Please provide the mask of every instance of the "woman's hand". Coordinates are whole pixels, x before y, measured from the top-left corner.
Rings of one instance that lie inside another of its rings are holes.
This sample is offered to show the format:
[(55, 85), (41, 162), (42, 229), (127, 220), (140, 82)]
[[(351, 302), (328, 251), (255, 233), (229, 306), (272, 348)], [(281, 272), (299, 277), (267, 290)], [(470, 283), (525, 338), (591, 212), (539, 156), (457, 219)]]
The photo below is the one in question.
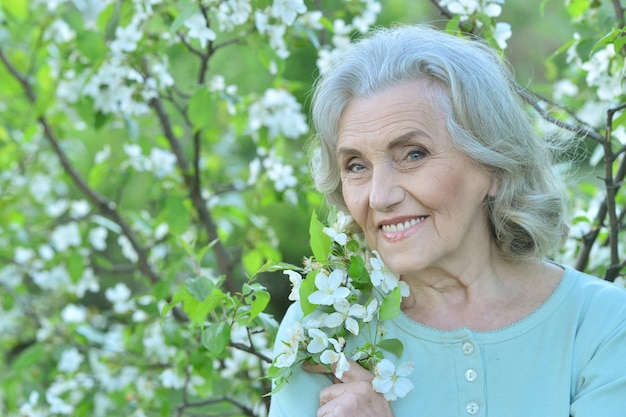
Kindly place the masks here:
[[(350, 370), (344, 373), (341, 379), (334, 378), (336, 383), (323, 389), (320, 393), (320, 407), (317, 412), (317, 417), (348, 417), (352, 416), (369, 417), (393, 417), (393, 413), (389, 402), (379, 393), (374, 391), (372, 386), (373, 374), (350, 359)], [(322, 365), (304, 365), (304, 369), (310, 372), (332, 373)]]

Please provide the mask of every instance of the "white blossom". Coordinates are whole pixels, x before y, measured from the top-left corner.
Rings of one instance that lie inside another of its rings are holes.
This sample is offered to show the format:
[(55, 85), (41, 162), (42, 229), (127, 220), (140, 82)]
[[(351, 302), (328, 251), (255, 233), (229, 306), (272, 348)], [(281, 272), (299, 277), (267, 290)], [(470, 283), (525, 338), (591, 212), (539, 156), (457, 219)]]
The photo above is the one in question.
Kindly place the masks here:
[(117, 283), (114, 287), (108, 288), (105, 292), (105, 298), (113, 304), (113, 309), (116, 313), (120, 314), (124, 314), (128, 312), (134, 308), (134, 302), (130, 299), (131, 293), (130, 289), (123, 283)]
[(314, 354), (324, 351), (328, 345), (329, 339), (325, 332), (321, 330), (317, 329), (309, 329), (310, 340), (307, 346), (307, 351)]
[(85, 359), (83, 355), (74, 347), (64, 350), (57, 365), (57, 369), (61, 372), (72, 373), (77, 371)]
[(13, 256), (14, 261), (18, 264), (26, 264), (30, 262), (35, 256), (35, 252), (33, 249), (21, 247), (17, 247), (14, 252), (14, 258)]
[(495, 40), (498, 45), (501, 49), (506, 49), (507, 45), (507, 41), (512, 35), (511, 26), (509, 23), (497, 22), (493, 34)]
[(296, 359), (300, 343), (305, 340), (304, 330), (300, 322), (296, 322), (293, 327), (288, 328), (286, 334), (289, 340), (281, 342), (281, 352), (276, 357), (275, 366), (280, 368), (284, 367), (288, 367), (294, 364)]
[(308, 299), (312, 304), (323, 305), (333, 305), (334, 301), (340, 299), (344, 299), (350, 295), (350, 290), (346, 287), (342, 285), (346, 278), (345, 272), (336, 268), (328, 275), (322, 271), (318, 272), (315, 278), (315, 283), (317, 290), (309, 295)]
[(297, 21), (303, 26), (310, 29), (315, 30), (322, 30), (323, 26), (320, 21), (324, 14), (320, 11), (310, 11), (298, 17)]
[(305, 118), (301, 111), (302, 107), (293, 96), (287, 90), (270, 88), (265, 92), (263, 97), (258, 101), (252, 104), (249, 109), (249, 127), (253, 132), (263, 127), (267, 127), (270, 138), (274, 138), (281, 135), (288, 138), (295, 139), (308, 132), (308, 126)]
[(289, 56), (289, 52), (285, 41), (284, 36), (286, 32), (286, 26), (282, 25), (271, 25), (267, 27), (267, 32), (269, 36), (269, 44), (279, 58), (285, 59)]
[(269, 20), (270, 16), (265, 12), (261, 10), (256, 10), (254, 15), (255, 23), (256, 28), (260, 34), (265, 34), (269, 31), (270, 27)]
[(41, 408), (43, 407), (38, 407), (39, 397), (39, 393), (33, 390), (29, 395), (28, 400), (20, 406), (19, 410), (20, 416), (29, 417), (47, 417), (48, 413)]
[(206, 48), (208, 42), (216, 40), (216, 35), (214, 31), (210, 28), (207, 25), (206, 19), (203, 15), (198, 13), (190, 17), (184, 24), (189, 30), (188, 32), (188, 36), (193, 39), (198, 39), (202, 48)]
[(381, 4), (377, 1), (371, 0), (367, 0), (364, 10), (360, 16), (356, 16), (352, 21), (352, 26), (360, 32), (363, 33), (367, 33), (371, 27), (376, 23), (376, 19), (381, 10)]
[(88, 267), (89, 268), (85, 268), (79, 280), (74, 284), (70, 285), (69, 291), (77, 296), (77, 297), (82, 298), (88, 290), (93, 293), (97, 293), (100, 289), (100, 286), (98, 280), (93, 271), (93, 269)]
[(335, 223), (330, 227), (324, 227), (323, 232), (330, 237), (337, 243), (343, 246), (347, 244), (348, 237), (345, 231), (347, 227), (353, 220), (351, 216), (339, 211), (337, 214), (337, 219)]
[(330, 365), (335, 364), (334, 375), (338, 378), (342, 378), (344, 372), (348, 371), (350, 368), (350, 364), (347, 359), (343, 350), (345, 344), (345, 340), (336, 340), (330, 337), (329, 341), (334, 349), (329, 349), (324, 351), (320, 356), (320, 362), (324, 364)]
[(171, 173), (175, 169), (176, 165), (176, 158), (174, 154), (170, 151), (158, 148), (152, 148), (149, 155), (148, 159), (150, 162), (152, 170), (157, 178), (162, 178)]
[(359, 325), (356, 318), (361, 319), (365, 318), (367, 314), (365, 307), (361, 305), (357, 304), (350, 305), (347, 299), (341, 298), (334, 301), (333, 306), (336, 311), (328, 315), (323, 323), (328, 327), (331, 328), (339, 327), (345, 323), (345, 328), (351, 333), (355, 335), (359, 335)]
[(45, 260), (49, 260), (53, 259), (54, 255), (54, 251), (50, 245), (46, 244), (42, 244), (38, 249), (39, 256), (43, 259)]
[(263, 164), (266, 169), (269, 179), (273, 181), (275, 189), (280, 192), (290, 187), (294, 187), (297, 183), (297, 178), (293, 175), (294, 171), (292, 166), (282, 164), (282, 160), (280, 158), (270, 157), (263, 161)]
[(403, 363), (396, 368), (394, 364), (389, 359), (382, 359), (374, 368), (375, 377), (372, 382), (375, 391), (383, 394), (386, 400), (391, 401), (395, 401), (396, 399), (405, 397), (414, 387), (413, 383), (409, 379), (404, 377), (410, 375), (413, 371), (413, 361)]
[(131, 243), (129, 239), (123, 235), (118, 236), (118, 243), (120, 246), (123, 256), (127, 259), (132, 262), (136, 262), (138, 259), (138, 255)]
[(159, 62), (153, 64), (151, 70), (152, 75), (158, 80), (159, 86), (161, 88), (165, 88), (170, 87), (174, 85), (175, 81), (171, 74), (169, 73), (166, 62)]
[(32, 273), (33, 280), (41, 289), (54, 291), (67, 288), (71, 281), (69, 274), (64, 265), (58, 265), (49, 270), (37, 271)]
[[(85, 28), (90, 29), (97, 29), (97, 19), (101, 11), (107, 7), (107, 5), (113, 0), (71, 0), (72, 2), (82, 15)], [(49, 4), (54, 1), (48, 0)]]
[(89, 213), (90, 208), (89, 203), (85, 200), (76, 200), (78, 201), (73, 201), (70, 205), (70, 211), (71, 215), (75, 218), (81, 218), (85, 216)]
[(563, 79), (553, 84), (553, 95), (555, 99), (560, 100), (565, 96), (572, 97), (576, 96), (579, 90), (577, 85), (572, 82), (571, 80), (567, 79)]
[(76, 35), (75, 31), (62, 19), (56, 19), (49, 27), (44, 34), (44, 39), (53, 41), (60, 44), (68, 42), (74, 39)]
[(115, 31), (115, 38), (110, 45), (111, 51), (115, 54), (121, 54), (131, 52), (137, 48), (137, 43), (142, 39), (142, 31), (137, 27), (131, 24), (127, 25), (129, 26), (123, 27), (118, 26)]
[(108, 234), (108, 230), (101, 226), (99, 226), (90, 230), (88, 234), (88, 239), (91, 245), (94, 249), (102, 251), (106, 249), (107, 245), (106, 241)]
[(281, 19), (283, 23), (289, 26), (293, 24), (298, 14), (302, 14), (306, 12), (307, 8), (303, 0), (274, 0), (271, 11), (272, 16)]
[(372, 251), (375, 256), (370, 259), (370, 264), (372, 268), (370, 275), (371, 282), (375, 287), (379, 287), (385, 293), (389, 292), (399, 285), (399, 280), (397, 276), (391, 272), (383, 262), (377, 250)]
[(84, 306), (72, 304), (67, 304), (61, 311), (61, 317), (64, 323), (70, 324), (71, 323), (84, 323), (87, 319), (87, 310)]
[(220, 31), (232, 31), (235, 27), (246, 23), (250, 16), (251, 12), (250, 0), (226, 0), (228, 1), (221, 2), (217, 11), (216, 16), (219, 26)]
[(167, 346), (163, 332), (162, 326), (155, 322), (150, 324), (145, 330), (142, 343), (147, 355), (154, 357), (161, 363), (166, 363), (176, 354), (176, 348), (172, 346)]
[(160, 374), (159, 379), (161, 383), (165, 388), (180, 389), (185, 386), (185, 378), (177, 374), (174, 370), (170, 369), (166, 369)]
[(292, 287), (291, 291), (288, 297), (289, 300), (293, 301), (297, 301), (300, 299), (299, 292), (302, 281), (302, 275), (297, 272), (290, 270), (286, 270), (282, 272), (288, 276), (291, 283)]

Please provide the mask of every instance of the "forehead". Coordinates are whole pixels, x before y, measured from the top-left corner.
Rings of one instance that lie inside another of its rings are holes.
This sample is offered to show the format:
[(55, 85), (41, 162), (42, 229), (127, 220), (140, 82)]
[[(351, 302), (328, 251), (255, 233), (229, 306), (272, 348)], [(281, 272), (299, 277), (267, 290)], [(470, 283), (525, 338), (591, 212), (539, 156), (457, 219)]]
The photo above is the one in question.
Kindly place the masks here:
[(340, 119), (338, 135), (338, 147), (361, 145), (374, 141), (385, 145), (394, 140), (401, 137), (407, 138), (412, 137), (429, 139), (447, 137), (447, 129), (445, 125), (446, 115), (441, 106), (442, 92), (425, 80), (416, 80), (401, 83), (386, 89), (371, 97), (354, 99), (345, 108)]

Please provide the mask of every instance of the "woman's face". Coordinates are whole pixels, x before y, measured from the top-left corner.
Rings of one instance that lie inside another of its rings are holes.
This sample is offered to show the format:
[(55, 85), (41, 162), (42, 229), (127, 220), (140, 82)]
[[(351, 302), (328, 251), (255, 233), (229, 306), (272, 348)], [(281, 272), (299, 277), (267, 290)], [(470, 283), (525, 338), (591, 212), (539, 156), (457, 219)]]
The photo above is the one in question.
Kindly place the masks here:
[(428, 268), (464, 268), (464, 262), (475, 262), (477, 256), (487, 250), (491, 239), (486, 210), (483, 203), (487, 195), (496, 192), (490, 176), (469, 158), (455, 149), (445, 125), (445, 115), (432, 100), (440, 100), (432, 87), (428, 88), (424, 81), (409, 81), (390, 88), (372, 98), (354, 100), (345, 108), (340, 121), (337, 156), (341, 174), (343, 196), (348, 209), (363, 231), (370, 248), (378, 250), (389, 268), (396, 273), (403, 275), (421, 271)]

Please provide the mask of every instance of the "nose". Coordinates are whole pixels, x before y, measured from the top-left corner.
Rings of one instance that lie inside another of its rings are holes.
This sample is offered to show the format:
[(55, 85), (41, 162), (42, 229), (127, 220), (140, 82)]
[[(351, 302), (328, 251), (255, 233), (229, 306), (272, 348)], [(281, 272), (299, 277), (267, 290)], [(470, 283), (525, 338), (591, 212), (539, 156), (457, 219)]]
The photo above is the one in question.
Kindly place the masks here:
[(398, 173), (391, 167), (383, 164), (375, 166), (373, 170), (369, 195), (369, 206), (374, 210), (381, 212), (387, 212), (403, 201), (405, 194), (403, 189), (399, 183)]

